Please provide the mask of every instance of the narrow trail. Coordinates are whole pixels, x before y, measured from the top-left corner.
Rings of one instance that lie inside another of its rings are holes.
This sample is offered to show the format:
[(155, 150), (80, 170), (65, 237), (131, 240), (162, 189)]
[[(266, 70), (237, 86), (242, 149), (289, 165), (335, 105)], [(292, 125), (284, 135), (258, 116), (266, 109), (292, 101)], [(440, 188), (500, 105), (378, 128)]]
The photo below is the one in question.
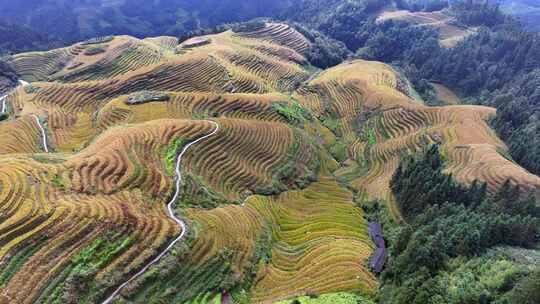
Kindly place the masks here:
[(167, 209), (169, 214), (169, 217), (179, 224), (182, 230), (181, 234), (177, 237), (156, 257), (148, 263), (139, 271), (118, 287), (102, 304), (106, 304), (111, 303), (114, 299), (121, 291), (124, 288), (131, 282), (146, 272), (151, 266), (155, 264), (166, 254), (167, 254), (174, 245), (185, 237), (187, 230), (187, 226), (183, 220), (175, 216), (173, 209), (173, 205), (180, 195), (182, 179), (181, 171), (180, 169), (182, 158), (189, 148), (201, 141), (214, 135), (219, 131), (219, 126), (215, 121), (205, 121), (211, 123), (216, 127), (212, 132), (197, 139), (187, 144), (182, 150), (177, 159), (175, 171), (176, 175), (175, 194), (167, 205)]
[(38, 116), (34, 114), (31, 115), (34, 117), (37, 124), (41, 132), (42, 137), (42, 141), (43, 147), (46, 153), (50, 153), (49, 152), (47, 141), (47, 138), (45, 130), (42, 125), (40, 121)]
[[(7, 100), (7, 96), (12, 92), (18, 88), (18, 85), (17, 87), (8, 92), (1, 96), (0, 95), (0, 100), (2, 103), (0, 115), (6, 113), (7, 109), (7, 103), (6, 105)], [(29, 85), (29, 83), (22, 80), (19, 80), (19, 86), (23, 86)]]
[(0, 99), (2, 103), (1, 111), (0, 113), (3, 114), (5, 113), (7, 109), (6, 108), (6, 103), (7, 95), (9, 94), (5, 94), (5, 95), (0, 96)]
[[(46, 153), (49, 153), (46, 132), (41, 123), (38, 116), (34, 114), (30, 115), (34, 118), (39, 128), (41, 133), (43, 149), (44, 149)], [(17, 87), (10, 92), (7, 93), (0, 97), (0, 101), (2, 102), (1, 112), (0, 113), (2, 114), (6, 113), (7, 109), (6, 100), (7, 102), (7, 96), (13, 91), (17, 89)], [(29, 83), (22, 80), (19, 80), (19, 86), (23, 87), (29, 85)]]

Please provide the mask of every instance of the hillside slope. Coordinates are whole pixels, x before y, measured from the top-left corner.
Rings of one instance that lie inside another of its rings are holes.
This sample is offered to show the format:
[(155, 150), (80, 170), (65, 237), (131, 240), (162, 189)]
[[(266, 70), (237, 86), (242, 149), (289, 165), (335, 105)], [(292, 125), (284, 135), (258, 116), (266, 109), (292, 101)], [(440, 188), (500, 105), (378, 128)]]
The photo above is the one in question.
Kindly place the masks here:
[(455, 25), (456, 19), (447, 12), (446, 11), (424, 12), (413, 12), (406, 10), (388, 10), (382, 12), (377, 18), (376, 22), (383, 23), (390, 20), (409, 23), (418, 26), (436, 29), (440, 35), (440, 44), (444, 47), (450, 48), (456, 46), (458, 42), (475, 33), (477, 29), (470, 27)]
[[(269, 303), (306, 294), (317, 294), (346, 291), (372, 298), (380, 283), (366, 265), (376, 245), (369, 239), (364, 211), (355, 204), (361, 199), (378, 198), (386, 200), (396, 220), (401, 218), (399, 208), (395, 207), (388, 183), (403, 153), (418, 151), (433, 143), (440, 143), (448, 160), (448, 169), (460, 182), (485, 181), (493, 193), (508, 179), (526, 192), (540, 193), (540, 179), (503, 157), (507, 148), (493, 133), (485, 122), (496, 113), (492, 108), (472, 106), (428, 107), (413, 99), (407, 80), (389, 66), (378, 62), (352, 61), (324, 71), (315, 71), (305, 58), (311, 42), (287, 24), (269, 23), (246, 32), (228, 32), (196, 38), (180, 43), (172, 36), (141, 39), (123, 35), (90, 40), (61, 49), (13, 55), (8, 62), (26, 83), (5, 97), (7, 118), (0, 123), (0, 292), (0, 303), (100, 303), (122, 287), (115, 301), (122, 303), (160, 302), (201, 303), (222, 295), (240, 302)], [(179, 234), (183, 236), (170, 250), (163, 251)], [(168, 211), (176, 213), (181, 225)], [(175, 210), (165, 208), (170, 201)], [(173, 194), (181, 189), (179, 199)], [(163, 259), (153, 262), (163, 252)]]

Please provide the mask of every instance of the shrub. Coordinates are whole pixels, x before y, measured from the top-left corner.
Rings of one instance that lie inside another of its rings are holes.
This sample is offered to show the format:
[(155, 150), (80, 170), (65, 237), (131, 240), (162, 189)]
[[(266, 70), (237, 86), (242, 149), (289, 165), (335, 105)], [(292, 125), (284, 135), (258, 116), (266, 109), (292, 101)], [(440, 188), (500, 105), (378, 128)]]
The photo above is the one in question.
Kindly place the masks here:
[(310, 41), (311, 45), (305, 56), (313, 66), (324, 69), (339, 64), (352, 55), (352, 54), (343, 42), (331, 38), (318, 31), (298, 23), (292, 23), (293, 27)]
[(234, 25), (233, 26), (232, 28), (233, 32), (238, 33), (251, 32), (259, 30), (265, 27), (266, 25), (265, 21), (259, 20), (253, 20), (251, 21), (242, 23)]
[(295, 101), (292, 101), (292, 103), (284, 102), (277, 102), (272, 104), (272, 107), (283, 117), (290, 123), (296, 125), (300, 125), (307, 121), (313, 120), (312, 114)]
[(344, 162), (347, 158), (348, 156), (347, 151), (347, 147), (344, 143), (340, 142), (336, 142), (330, 149), (330, 152), (335, 159), (339, 162)]
[(24, 89), (25, 93), (30, 94), (37, 93), (40, 89), (40, 88), (31, 84), (24, 86)]
[(160, 92), (150, 91), (142, 91), (133, 94), (128, 97), (125, 102), (126, 104), (131, 105), (141, 104), (143, 103), (161, 101), (168, 101), (170, 98), (168, 94)]
[(106, 46), (91, 46), (85, 50), (84, 55), (91, 56), (96, 55), (102, 53), (104, 53), (106, 50)]
[(106, 43), (112, 41), (114, 38), (114, 36), (100, 36), (102, 37), (97, 37), (89, 39), (81, 43), (83, 45), (90, 45), (95, 44)]

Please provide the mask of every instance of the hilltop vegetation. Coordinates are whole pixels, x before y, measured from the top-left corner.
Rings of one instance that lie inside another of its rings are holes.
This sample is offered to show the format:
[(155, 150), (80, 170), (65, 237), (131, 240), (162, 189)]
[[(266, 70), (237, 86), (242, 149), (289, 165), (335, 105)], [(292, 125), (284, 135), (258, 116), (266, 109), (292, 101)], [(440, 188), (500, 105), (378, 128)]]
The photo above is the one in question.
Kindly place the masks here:
[[(178, 0), (153, 1), (137, 0), (124, 0), (116, 1), (94, 0), (90, 1), (84, 0), (65, 1), (57, 0), (27, 0), (29, 1), (6, 2), (0, 3), (0, 17), (11, 24), (19, 26), (25, 26), (44, 35), (50, 36), (67, 44), (93, 37), (115, 34), (124, 34), (139, 37), (166, 35), (178, 36), (195, 29), (211, 27), (225, 23), (243, 21), (262, 16), (273, 16), (288, 5), (289, 1), (281, 0), (249, 2), (236, 0), (204, 1)], [(14, 52), (22, 50), (9, 48)], [(40, 39), (34, 39), (34, 44)]]
[[(157, 1), (129, 0), (110, 1), (100, 0), (79, 0), (71, 1), (49, 0), (42, 1), (31, 0), (0, 4), (0, 15), (2, 22), (0, 29), (4, 49), (11, 52), (48, 49), (59, 46), (59, 43), (69, 44), (92, 37), (122, 34), (140, 37), (167, 35), (181, 37), (192, 31), (216, 27), (229, 23), (241, 22), (260, 17), (267, 17), (283, 21), (288, 20), (304, 24), (346, 44), (353, 52), (364, 44), (365, 39), (362, 28), (379, 14), (381, 10), (407, 10), (413, 12), (432, 12), (439, 11), (458, 1), (436, 0), (365, 0), (351, 1), (329, 0), (321, 1), (307, 0), (291, 1), (285, 0), (248, 2), (236, 0), (218, 1), (214, 0), (204, 1), (173, 0)], [(466, 10), (467, 16), (461, 16), (459, 20), (469, 25), (477, 24), (478, 11)], [(502, 5), (506, 12), (514, 12), (516, 5), (507, 1)], [(524, 13), (522, 9), (515, 13), (528, 20), (533, 18)], [(537, 7), (528, 3), (522, 4), (520, 1), (518, 7)], [(351, 30), (361, 35), (350, 35)], [(4, 32), (5, 27), (11, 30)]]
[(0, 44), (0, 56), (9, 53), (15, 53), (36, 50), (45, 50), (60, 46), (59, 41), (40, 31), (37, 31), (30, 28), (13, 23), (9, 23), (3, 20), (0, 20), (0, 35), (1, 39)]

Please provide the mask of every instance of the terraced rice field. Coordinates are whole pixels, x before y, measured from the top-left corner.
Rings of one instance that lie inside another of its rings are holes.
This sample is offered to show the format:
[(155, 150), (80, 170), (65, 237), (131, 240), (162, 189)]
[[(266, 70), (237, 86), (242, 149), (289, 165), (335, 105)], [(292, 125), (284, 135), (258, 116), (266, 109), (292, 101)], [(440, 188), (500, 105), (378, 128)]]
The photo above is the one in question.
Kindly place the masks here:
[[(268, 303), (311, 294), (347, 292), (372, 297), (379, 284), (366, 265), (374, 247), (367, 233), (367, 223), (354, 201), (352, 190), (359, 191), (362, 198), (385, 198), (398, 220), (401, 212), (393, 206), (388, 182), (402, 154), (439, 141), (448, 160), (447, 170), (465, 184), (477, 179), (487, 182), (493, 192), (507, 179), (522, 186), (523, 191), (539, 191), (540, 181), (505, 157), (506, 146), (493, 134), (486, 121), (496, 113), (492, 108), (465, 106), (427, 107), (413, 100), (406, 80), (390, 67), (378, 62), (352, 61), (313, 75), (304, 56), (310, 47), (308, 40), (288, 25), (273, 23), (249, 33), (226, 32), (199, 38), (206, 43), (181, 44), (172, 36), (142, 39), (120, 36), (46, 52), (19, 54), (9, 60), (14, 68), (30, 84), (16, 88), (4, 99), (8, 118), (0, 123), (0, 255), (0, 303), (99, 303), (161, 253), (181, 232), (184, 237), (154, 265), (124, 287), (114, 301), (132, 303), (162, 302), (201, 303), (227, 298), (237, 302)], [(215, 130), (214, 123), (220, 127), (214, 135), (188, 147), (181, 160), (182, 192), (173, 212), (186, 223), (184, 229), (168, 215), (167, 205), (175, 190), (175, 166), (177, 154), (192, 141)]]
[[(496, 114), (495, 109), (481, 106), (464, 106), (428, 107), (420, 104), (411, 98), (400, 81), (400, 76), (389, 67), (380, 63), (364, 61), (354, 61), (337, 66), (326, 71), (303, 87), (299, 89), (296, 98), (324, 119), (337, 118), (334, 132), (342, 136), (349, 145), (348, 157), (357, 161), (355, 172), (359, 172), (351, 181), (352, 186), (365, 194), (369, 198), (393, 201), (388, 187), (389, 181), (399, 162), (401, 155), (417, 151), (430, 144), (439, 143), (442, 147), (448, 162), (447, 170), (460, 182), (471, 183), (475, 180), (487, 183), (490, 192), (494, 192), (507, 180), (520, 186), (525, 192), (540, 195), (540, 178), (524, 170), (507, 157), (507, 148), (488, 126), (487, 121)], [(399, 210), (390, 204), (395, 216), (399, 218)]]
[(381, 23), (389, 20), (404, 21), (415, 25), (432, 27), (438, 30), (440, 34), (440, 44), (444, 47), (450, 48), (456, 45), (460, 41), (464, 39), (468, 36), (476, 32), (478, 28), (473, 28), (461, 27), (454, 24), (455, 18), (443, 11), (427, 12), (413, 12), (405, 10), (399, 10), (395, 11), (384, 11), (378, 16), (377, 21)]
[[(288, 191), (276, 197), (252, 196), (247, 199), (244, 206), (226, 206), (207, 211), (192, 209), (187, 210), (187, 215), (200, 225), (200, 232), (193, 242), (192, 248), (184, 259), (195, 265), (211, 265), (213, 260), (224, 250), (229, 250), (233, 253), (228, 259), (232, 267), (230, 276), (252, 281), (248, 289), (234, 291), (231, 297), (255, 303), (267, 303), (308, 293), (321, 293), (341, 291), (353, 291), (368, 295), (373, 293), (377, 286), (377, 282), (373, 274), (364, 269), (364, 264), (373, 249), (366, 232), (366, 224), (362, 217), (362, 210), (352, 205), (352, 193), (340, 186), (332, 178), (322, 178), (319, 182), (314, 183), (303, 191)], [(199, 280), (196, 276), (213, 276), (221, 271), (217, 265), (207, 270), (204, 275), (199, 273), (199, 269), (173, 269), (167, 277), (171, 278), (169, 288), (182, 291), (183, 280), (173, 280), (181, 277), (187, 280)], [(157, 279), (150, 277), (137, 283), (144, 287), (130, 296), (135, 299), (149, 290), (163, 288)], [(151, 299), (169, 302), (176, 301), (184, 301), (183, 295), (173, 293), (168, 296), (158, 297)], [(258, 271), (252, 272), (253, 265), (258, 266)], [(254, 261), (252, 257), (262, 254), (263, 255)], [(199, 291), (204, 291), (204, 286), (197, 286)], [(246, 300), (245, 291), (251, 295)], [(271, 257), (269, 261), (264, 255)]]

